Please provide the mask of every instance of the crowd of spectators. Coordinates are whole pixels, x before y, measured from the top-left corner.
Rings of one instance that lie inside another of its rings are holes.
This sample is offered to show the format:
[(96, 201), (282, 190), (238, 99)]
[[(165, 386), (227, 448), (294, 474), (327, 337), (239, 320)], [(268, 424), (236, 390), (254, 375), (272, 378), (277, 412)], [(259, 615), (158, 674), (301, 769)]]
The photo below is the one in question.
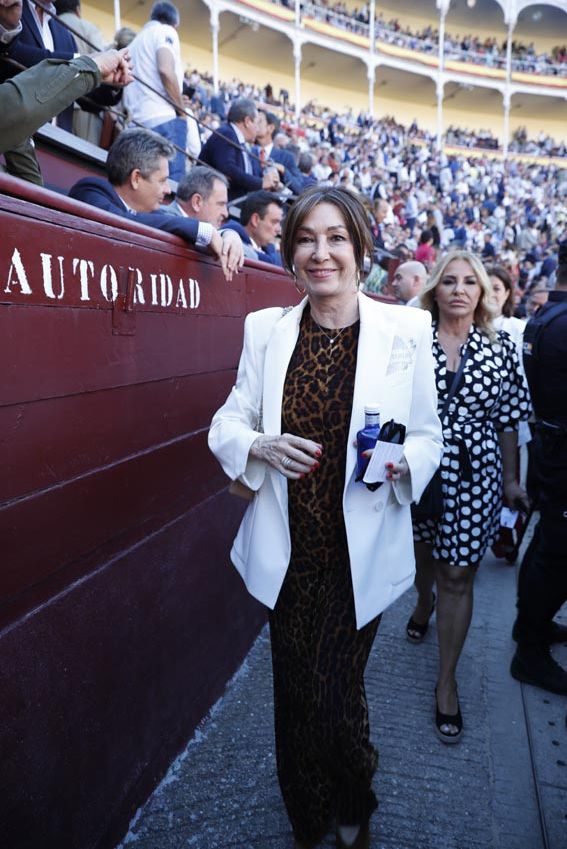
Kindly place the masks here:
[[(445, 57), (503, 69), (506, 64), (506, 40), (491, 36), (484, 37), (470, 34), (462, 35), (445, 33)], [(394, 18), (389, 19), (377, 9), (375, 19), (375, 37), (379, 41), (425, 53), (438, 52), (439, 32), (435, 26), (429, 25), (419, 30), (415, 30)], [(359, 8), (348, 9), (343, 2), (332, 3), (322, 0), (322, 2), (301, 2), (302, 15), (357, 34), (368, 36), (370, 21), (369, 6), (365, 4)], [(512, 43), (512, 69), (521, 72), (563, 76), (567, 73), (567, 45), (557, 45), (548, 53), (544, 52), (538, 53), (533, 43), (526, 44), (515, 39)], [(287, 7), (294, 7), (294, 0), (272, 0)]]
[[(405, 261), (419, 260), (429, 269), (439, 252), (451, 247), (465, 247), (479, 253), (487, 262), (503, 264), (518, 284), (519, 312), (529, 312), (543, 301), (553, 277), (555, 245), (567, 235), (567, 171), (553, 164), (510, 163), (507, 167), (500, 160), (479, 154), (478, 148), (496, 148), (497, 141), (490, 131), (474, 133), (449, 127), (446, 140), (463, 148), (457, 155), (437, 154), (433, 135), (419, 128), (415, 121), (406, 127), (391, 117), (374, 120), (364, 113), (355, 114), (351, 108), (340, 115), (313, 102), (305, 106), (300, 127), (296, 127), (282, 97), (278, 105), (283, 120), (276, 141), (294, 156), (301, 172), (315, 182), (346, 186), (365, 196), (374, 228), (377, 257), (395, 257)], [(261, 114), (277, 107), (271, 85), (261, 88), (235, 79), (223, 85), (214, 100), (210, 95), (210, 79), (193, 71), (188, 79), (196, 113), (206, 118), (202, 133), (226, 120), (226, 111), (235, 100), (245, 97), (256, 102)], [(525, 131), (517, 132), (517, 142), (524, 151), (563, 155), (565, 148), (544, 136), (528, 141)], [(378, 261), (369, 278), (368, 289), (383, 289), (387, 276)], [(477, 148), (473, 155), (466, 150), (471, 147)], [(211, 113), (212, 107), (220, 108), (220, 112)]]
[[(497, 146), (491, 132), (473, 133), (450, 126), (446, 140), (463, 148), (458, 154), (437, 153), (434, 136), (414, 123), (406, 127), (391, 117), (376, 119), (348, 108), (342, 115), (311, 101), (302, 111), (302, 120), (297, 127), (286, 91), (276, 97), (269, 82), (263, 88), (234, 79), (214, 93), (211, 79), (195, 71), (181, 73), (176, 34), (178, 19), (163, 1), (154, 7), (149, 22), (129, 46), (133, 57), (146, 45), (146, 65), (155, 60), (154, 86), (169, 96), (169, 109), (163, 113), (158, 96), (148, 115), (148, 94), (130, 85), (128, 101), (132, 115), (139, 99), (143, 101), (134, 124), (140, 130), (123, 143), (127, 153), (110, 155), (109, 162), (119, 162), (119, 177), (109, 172), (109, 181), (82, 182), (74, 196), (127, 216), (153, 215), (157, 227), (178, 233), (231, 265), (225, 269), (229, 278), (246, 256), (280, 264), (276, 248), (285, 201), (316, 183), (348, 187), (364, 196), (375, 234), (376, 260), (367, 282), (368, 289), (380, 289), (386, 281), (385, 267), (392, 258), (420, 263), (430, 269), (439, 251), (458, 246), (478, 252), (485, 260), (506, 266), (526, 296), (525, 310), (544, 299), (554, 272), (553, 249), (567, 234), (567, 170), (547, 162), (535, 164), (513, 160), (506, 166), (499, 160), (466, 149)], [(514, 135), (513, 145), (525, 152), (565, 155), (565, 149), (543, 134), (531, 141), (523, 128)], [(166, 209), (157, 210), (167, 190), (167, 170), (179, 183), (175, 223)], [(187, 186), (185, 174), (192, 160), (201, 160), (210, 170)], [(240, 221), (224, 227), (224, 210), (229, 200), (241, 202)], [(147, 179), (144, 175), (144, 151), (152, 148), (154, 163)], [(146, 133), (162, 135), (165, 146), (157, 149)], [(184, 147), (191, 155), (179, 156)]]
[[(283, 125), (290, 127), (295, 125), (294, 109), (285, 90), (280, 90), (279, 96), (275, 96), (272, 85), (268, 84), (263, 87), (253, 83), (245, 83), (235, 78), (220, 83), (218, 95), (212, 95), (213, 81), (209, 74), (194, 71), (186, 75), (185, 85), (192, 98), (193, 105), (200, 114), (201, 121), (214, 127), (218, 126), (219, 118), (224, 121), (229, 104), (238, 97), (246, 97), (280, 111)], [(317, 140), (322, 125), (330, 126), (330, 134), (337, 123), (355, 133), (360, 130), (360, 126), (370, 120), (365, 112), (356, 113), (353, 108), (347, 108), (340, 114), (312, 99), (302, 107), (299, 133), (306, 136), (308, 140)], [(534, 138), (528, 136), (525, 128), (520, 128), (514, 132), (509, 148), (512, 152), (551, 157), (564, 157), (567, 149), (565, 143), (558, 141), (543, 133)], [(450, 125), (446, 128), (444, 139), (446, 144), (471, 149), (499, 150), (500, 146), (499, 140), (490, 129), (475, 130)], [(415, 121), (403, 129), (406, 136), (413, 139), (421, 139), (423, 143), (433, 144), (435, 140), (434, 135), (420, 128)]]

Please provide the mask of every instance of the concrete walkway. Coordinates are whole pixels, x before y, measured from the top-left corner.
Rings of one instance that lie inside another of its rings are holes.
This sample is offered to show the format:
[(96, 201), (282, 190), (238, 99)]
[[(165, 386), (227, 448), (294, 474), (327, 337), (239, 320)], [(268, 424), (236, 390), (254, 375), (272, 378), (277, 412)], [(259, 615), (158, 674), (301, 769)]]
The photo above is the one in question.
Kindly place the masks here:
[[(415, 647), (404, 639), (404, 626), (414, 606), (414, 592), (408, 593), (384, 614), (367, 671), (367, 691), (370, 705), (372, 734), (382, 757), (374, 784), (381, 804), (372, 821), (372, 849), (565, 849), (567, 845), (567, 699), (516, 683), (507, 672), (514, 647), (510, 635), (514, 615), (515, 569), (488, 556), (482, 566), (476, 583), (474, 617), (459, 669), (460, 696), (465, 728), (461, 744), (446, 747), (435, 737), (433, 721), (437, 650), (435, 628), (431, 628), (423, 644)], [(142, 810), (137, 814), (121, 847), (141, 849), (289, 849), (293, 845), (276, 778), (272, 718), (271, 668), (268, 635), (264, 630), (224, 696)], [(559, 646), (553, 652), (563, 665), (567, 665), (567, 646)], [(331, 834), (322, 847), (333, 848), (335, 840)], [(567, 623), (566, 607), (558, 618)]]

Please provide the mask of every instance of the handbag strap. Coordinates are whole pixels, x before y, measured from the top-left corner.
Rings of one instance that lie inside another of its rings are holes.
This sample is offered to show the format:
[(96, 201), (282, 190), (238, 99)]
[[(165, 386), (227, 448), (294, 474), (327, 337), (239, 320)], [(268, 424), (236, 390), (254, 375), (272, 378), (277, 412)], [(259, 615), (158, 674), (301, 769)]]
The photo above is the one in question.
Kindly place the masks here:
[(455, 374), (447, 396), (444, 403), (440, 417), (441, 424), (442, 424), (448, 411), (449, 406), (455, 395), (467, 360), (469, 351), (467, 346), (461, 358), (459, 368)]

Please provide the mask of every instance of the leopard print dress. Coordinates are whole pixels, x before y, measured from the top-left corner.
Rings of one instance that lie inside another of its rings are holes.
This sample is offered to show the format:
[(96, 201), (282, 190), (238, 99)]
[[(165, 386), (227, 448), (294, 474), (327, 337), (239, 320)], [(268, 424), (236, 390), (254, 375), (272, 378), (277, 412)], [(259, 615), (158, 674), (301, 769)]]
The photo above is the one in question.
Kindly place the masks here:
[(370, 743), (364, 671), (379, 622), (379, 616), (357, 632), (350, 567), (342, 505), (347, 445), (356, 367), (359, 322), (342, 331), (330, 353), (328, 335), (321, 331), (305, 308), (298, 340), (288, 368), (282, 404), (282, 431), (312, 439), (324, 446), (319, 469), (299, 480), (289, 482), (289, 520), (292, 548), (291, 561), (275, 608), (270, 615), (270, 625), (274, 679), (275, 723), (277, 766), (281, 790), (296, 839), (315, 844), (326, 834), (334, 815), (341, 824), (357, 824), (366, 821), (378, 803), (370, 786), (378, 761), (378, 753)]

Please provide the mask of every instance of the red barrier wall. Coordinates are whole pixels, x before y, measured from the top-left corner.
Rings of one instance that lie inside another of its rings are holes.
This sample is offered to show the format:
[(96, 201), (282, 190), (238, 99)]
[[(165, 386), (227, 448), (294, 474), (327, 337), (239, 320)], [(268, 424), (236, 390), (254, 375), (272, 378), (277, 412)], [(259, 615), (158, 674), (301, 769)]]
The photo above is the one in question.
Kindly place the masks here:
[(265, 617), (263, 609), (248, 596), (227, 557), (244, 505), (226, 493), (226, 479), (205, 446), (209, 420), (232, 384), (240, 350), (244, 315), (251, 309), (298, 302), (294, 288), (282, 272), (253, 263), (230, 285), (212, 260), (189, 250), (178, 238), (132, 224), (54, 194), (0, 176), (0, 441), (0, 717), (0, 818), (3, 845), (12, 849), (103, 849), (116, 845), (131, 817), (237, 670)]

